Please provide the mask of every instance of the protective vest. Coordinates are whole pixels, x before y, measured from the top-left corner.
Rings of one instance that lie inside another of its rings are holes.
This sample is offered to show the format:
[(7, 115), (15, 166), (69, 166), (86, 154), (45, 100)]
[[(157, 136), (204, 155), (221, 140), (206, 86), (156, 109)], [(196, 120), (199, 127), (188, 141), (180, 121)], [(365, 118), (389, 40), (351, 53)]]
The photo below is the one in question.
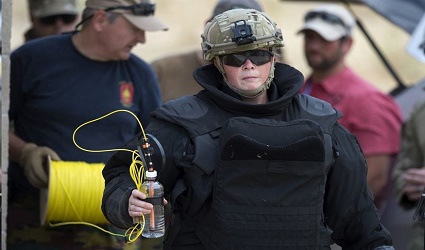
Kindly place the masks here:
[[(296, 99), (296, 105), (288, 108), (289, 112), (265, 119), (237, 117), (222, 110), (201, 94), (196, 97), (188, 97), (167, 105), (156, 116), (181, 125), (188, 131), (195, 145), (196, 153), (193, 173), (187, 175), (182, 188), (176, 187), (175, 202), (182, 203), (182, 208), (179, 212), (197, 221), (196, 234), (207, 249), (322, 249), (333, 243), (323, 217), (323, 203), (327, 174), (336, 154), (332, 149), (331, 132), (339, 114), (325, 102), (303, 95)], [(180, 200), (176, 197), (188, 190), (192, 193), (192, 200)], [(195, 196), (192, 192), (197, 192), (201, 195)]]

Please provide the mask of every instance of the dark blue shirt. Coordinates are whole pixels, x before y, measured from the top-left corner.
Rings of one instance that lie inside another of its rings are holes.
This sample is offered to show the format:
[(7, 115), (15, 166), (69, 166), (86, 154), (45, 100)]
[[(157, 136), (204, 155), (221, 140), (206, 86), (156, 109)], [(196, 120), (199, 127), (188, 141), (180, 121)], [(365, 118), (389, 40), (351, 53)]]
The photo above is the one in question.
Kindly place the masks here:
[[(71, 38), (72, 34), (58, 36), (54, 36), (29, 42), (14, 51), (11, 56), (11, 78), (10, 119), (14, 121), (15, 133), (25, 141), (52, 148), (65, 161), (106, 162), (112, 153), (96, 153), (86, 152), (76, 147), (72, 139), (75, 129), (82, 124), (116, 110), (125, 109), (134, 113), (140, 120), (144, 128), (150, 122), (150, 112), (161, 105), (161, 96), (155, 75), (149, 64), (134, 55), (130, 56), (129, 60), (104, 62), (91, 60), (79, 53), (72, 43)], [(129, 113), (119, 112), (93, 123), (88, 124), (79, 130), (76, 135), (76, 142), (85, 149), (95, 150), (120, 148), (127, 141), (140, 131), (140, 127), (135, 118)]]

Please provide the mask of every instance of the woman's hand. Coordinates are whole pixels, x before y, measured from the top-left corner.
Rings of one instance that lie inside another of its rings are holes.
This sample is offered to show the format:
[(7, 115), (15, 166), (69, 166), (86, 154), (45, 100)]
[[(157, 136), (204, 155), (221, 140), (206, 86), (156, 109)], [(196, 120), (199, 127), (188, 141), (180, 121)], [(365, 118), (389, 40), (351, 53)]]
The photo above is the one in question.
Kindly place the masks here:
[[(145, 214), (148, 214), (152, 212), (153, 206), (152, 204), (144, 201), (147, 198), (145, 194), (140, 191), (136, 189), (133, 189), (129, 199), (129, 203), (128, 210), (130, 216), (133, 217), (133, 222), (136, 223), (138, 222), (138, 218)], [(164, 205), (168, 204), (168, 203), (166, 199), (164, 199)]]
[(130, 216), (134, 218), (136, 217), (140, 217), (144, 214), (149, 214), (153, 208), (153, 205), (147, 202), (143, 201), (143, 200), (147, 198), (145, 194), (136, 189), (134, 189), (131, 194), (129, 200), (129, 204), (128, 211)]

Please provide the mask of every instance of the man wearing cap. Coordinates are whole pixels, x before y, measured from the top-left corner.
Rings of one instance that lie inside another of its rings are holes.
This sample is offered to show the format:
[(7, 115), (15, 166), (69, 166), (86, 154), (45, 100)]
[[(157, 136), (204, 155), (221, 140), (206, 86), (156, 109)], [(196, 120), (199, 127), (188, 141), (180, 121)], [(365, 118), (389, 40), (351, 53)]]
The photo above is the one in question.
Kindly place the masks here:
[[(48, 189), (49, 176), (45, 162), (48, 156), (53, 160), (92, 163), (104, 163), (114, 152), (86, 152), (77, 147), (73, 141), (73, 132), (82, 124), (115, 111), (125, 109), (135, 114), (144, 127), (150, 123), (150, 112), (161, 105), (161, 94), (153, 71), (148, 63), (131, 53), (134, 46), (146, 42), (145, 31), (167, 30), (166, 26), (154, 16), (155, 4), (149, 0), (87, 0), (78, 31), (57, 36), (51, 36), (26, 43), (11, 53), (10, 98), (9, 116), (14, 129), (9, 134), (9, 205), (7, 225), (7, 249), (40, 249), (59, 250), (67, 249), (92, 250), (140, 249), (140, 242), (127, 244), (124, 237), (110, 235), (98, 229), (85, 225), (49, 226), (50, 221), (40, 221), (40, 189)], [(75, 134), (75, 139), (80, 147), (91, 150), (115, 149), (124, 143), (141, 130), (138, 122), (133, 116), (120, 112), (84, 127)], [(74, 180), (76, 185), (86, 187), (78, 180)], [(98, 225), (104, 228), (113, 231), (108, 225)]]
[(368, 167), (368, 184), (375, 197), (375, 204), (382, 210), (384, 206), (387, 193), (386, 187), (389, 179), (393, 163), (399, 150), (399, 137), (402, 121), (401, 113), (398, 106), (392, 97), (382, 92), (350, 69), (345, 62), (345, 58), (352, 46), (353, 42), (352, 32), (355, 24), (354, 17), (342, 6), (331, 4), (320, 5), (306, 13), (304, 27), (298, 32), (304, 34), (304, 51), (306, 59), (312, 71), (300, 92), (325, 100), (330, 103), (344, 114), (340, 122), (356, 136), (365, 155)]
[[(202, 89), (198, 83), (194, 79), (192, 75), (193, 71), (199, 67), (210, 63), (203, 59), (201, 50), (193, 50), (189, 51), (167, 56), (154, 60), (151, 64), (158, 77), (161, 91), (164, 102), (186, 95), (190, 95), (195, 94)], [(258, 0), (218, 0), (211, 16), (207, 21), (207, 22), (213, 19), (213, 17), (225, 11), (232, 9), (239, 8), (254, 9), (259, 11), (263, 11), (263, 8)]]
[(24, 36), (26, 42), (33, 39), (51, 35), (61, 34), (67, 32), (73, 31), (78, 19), (79, 12), (77, 6), (76, 0), (28, 0), (29, 14), (31, 23), (31, 27), (25, 32)]

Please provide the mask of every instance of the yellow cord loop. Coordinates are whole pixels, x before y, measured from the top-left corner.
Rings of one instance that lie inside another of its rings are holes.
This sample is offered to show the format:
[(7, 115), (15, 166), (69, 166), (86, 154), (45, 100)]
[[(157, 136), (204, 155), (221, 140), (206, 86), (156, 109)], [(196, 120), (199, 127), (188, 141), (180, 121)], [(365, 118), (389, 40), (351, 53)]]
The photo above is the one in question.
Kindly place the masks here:
[[(134, 226), (126, 230), (124, 235), (114, 233), (97, 226), (108, 223), (101, 210), (101, 205), (104, 188), (104, 180), (102, 174), (104, 163), (69, 162), (57, 161), (49, 161), (49, 172), (50, 174), (48, 190), (42, 190), (41, 195), (41, 222), (43, 225), (46, 221), (52, 227), (68, 225), (79, 224), (91, 226), (112, 235), (125, 237), (128, 243), (135, 242), (142, 232), (145, 225), (145, 219), (143, 215)], [(82, 124), (76, 128), (72, 136), (73, 143), (81, 150), (94, 153), (120, 151), (132, 152), (132, 162), (129, 168), (130, 175), (135, 184), (137, 189), (143, 192), (142, 185), (146, 168), (138, 151), (121, 148), (96, 150), (86, 149), (78, 145), (75, 139), (78, 130), (87, 125), (98, 121), (119, 112), (125, 112), (131, 114), (137, 121), (141, 129), (143, 138), (147, 145), (147, 138), (142, 125), (137, 116), (129, 110), (116, 110), (105, 115)]]

